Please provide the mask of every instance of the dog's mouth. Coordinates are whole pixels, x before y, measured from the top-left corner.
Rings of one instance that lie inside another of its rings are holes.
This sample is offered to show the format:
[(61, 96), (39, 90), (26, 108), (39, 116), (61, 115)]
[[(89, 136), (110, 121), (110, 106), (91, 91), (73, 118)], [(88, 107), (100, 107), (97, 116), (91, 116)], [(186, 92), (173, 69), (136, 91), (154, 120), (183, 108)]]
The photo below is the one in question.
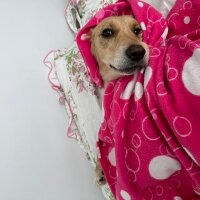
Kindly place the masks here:
[(116, 71), (127, 74), (132, 74), (135, 70), (135, 68), (133, 67), (129, 68), (131, 67), (120, 69), (118, 69), (112, 65), (109, 66)]
[(119, 69), (110, 64), (110, 68), (114, 69), (114, 70), (124, 74), (130, 75), (134, 73), (135, 71), (139, 69), (139, 70), (145, 67), (146, 65), (143, 63), (138, 63), (138, 64), (133, 66)]

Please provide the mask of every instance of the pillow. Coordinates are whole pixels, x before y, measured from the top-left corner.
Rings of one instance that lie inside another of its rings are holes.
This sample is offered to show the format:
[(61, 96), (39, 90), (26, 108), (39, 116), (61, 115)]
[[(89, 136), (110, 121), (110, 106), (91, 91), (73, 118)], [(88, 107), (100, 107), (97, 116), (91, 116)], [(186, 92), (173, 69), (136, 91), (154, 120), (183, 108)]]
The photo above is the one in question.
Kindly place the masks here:
[(65, 17), (68, 24), (72, 31), (76, 34), (78, 31), (97, 11), (98, 10), (103, 7), (109, 4), (116, 2), (116, 0), (75, 0), (70, 0), (69, 3), (66, 8), (65, 13)]
[[(68, 137), (75, 139), (83, 150), (86, 152), (93, 166), (95, 167), (97, 163), (97, 156), (98, 152), (96, 146), (96, 142), (98, 133), (103, 116), (102, 117), (100, 92), (91, 81), (88, 75), (87, 70), (81, 55), (78, 48), (75, 43), (72, 47), (67, 50), (59, 51), (61, 50), (52, 51), (46, 56), (44, 60), (44, 64), (49, 68), (49, 80), (51, 84), (52, 88), (58, 92), (60, 96), (60, 102), (64, 104), (69, 118), (69, 125), (67, 129), (67, 133)], [(101, 186), (103, 193), (107, 200), (114, 200), (114, 199), (108, 185), (103, 185), (105, 186)]]

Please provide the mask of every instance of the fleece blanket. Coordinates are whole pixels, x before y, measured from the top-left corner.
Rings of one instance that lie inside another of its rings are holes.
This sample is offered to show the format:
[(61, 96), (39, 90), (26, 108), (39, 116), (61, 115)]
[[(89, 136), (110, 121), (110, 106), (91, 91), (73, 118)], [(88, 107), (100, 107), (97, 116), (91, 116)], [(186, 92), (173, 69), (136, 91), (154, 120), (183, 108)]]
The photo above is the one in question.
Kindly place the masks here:
[(98, 70), (98, 66), (90, 51), (90, 43), (85, 36), (91, 28), (95, 26), (102, 20), (107, 17), (112, 15), (133, 14), (135, 18), (139, 21), (143, 30), (143, 40), (150, 46), (150, 59), (147, 68), (138, 72), (131, 76), (121, 77), (120, 79), (110, 82), (105, 90), (103, 103), (104, 117), (99, 133), (99, 140), (97, 146), (99, 150), (99, 159), (108, 183), (114, 195), (117, 200), (149, 200), (153, 199), (178, 200), (185, 200), (200, 199), (200, 152), (199, 147), (200, 131), (200, 11), (200, 2), (197, 0), (178, 0), (171, 11), (166, 20), (155, 10), (149, 5), (141, 1), (131, 0), (124, 0), (111, 5), (101, 10), (82, 28), (77, 37), (77, 42), (88, 69), (93, 82), (100, 86), (104, 85)]

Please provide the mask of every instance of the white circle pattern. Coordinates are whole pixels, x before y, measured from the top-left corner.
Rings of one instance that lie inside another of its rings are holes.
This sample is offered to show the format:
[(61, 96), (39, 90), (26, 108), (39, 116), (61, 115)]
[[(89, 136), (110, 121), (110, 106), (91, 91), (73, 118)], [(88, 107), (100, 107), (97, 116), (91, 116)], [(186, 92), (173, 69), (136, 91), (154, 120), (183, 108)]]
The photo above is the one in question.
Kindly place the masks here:
[(182, 79), (184, 84), (186, 88), (190, 93), (194, 95), (198, 95), (200, 96), (200, 61), (200, 48), (198, 48), (194, 50), (193, 54), (185, 63), (183, 67), (182, 75)]
[(164, 156), (157, 156), (152, 159), (149, 164), (149, 172), (152, 177), (157, 180), (164, 180), (168, 178), (177, 171), (181, 170), (181, 166), (179, 162), (176, 160), (168, 156), (162, 155)]
[(120, 194), (123, 199), (124, 200), (131, 200), (131, 198), (129, 194), (129, 193), (124, 190), (122, 190), (121, 189)]

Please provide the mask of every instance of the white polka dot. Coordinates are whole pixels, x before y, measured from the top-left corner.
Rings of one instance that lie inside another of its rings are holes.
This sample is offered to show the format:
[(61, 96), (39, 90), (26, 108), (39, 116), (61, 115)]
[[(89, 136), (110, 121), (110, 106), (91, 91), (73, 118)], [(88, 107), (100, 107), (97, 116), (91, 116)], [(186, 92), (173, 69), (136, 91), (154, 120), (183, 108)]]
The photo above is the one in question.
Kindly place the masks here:
[(190, 121), (186, 118), (181, 116), (176, 116), (178, 117), (175, 117), (173, 122), (173, 126), (177, 134), (182, 137), (188, 137), (192, 132), (192, 125)]
[(142, 30), (146, 31), (144, 30), (146, 30), (146, 26), (144, 22), (141, 22), (140, 27), (141, 25)]
[(140, 82), (136, 82), (135, 89), (135, 101), (137, 101), (142, 98), (144, 91), (142, 84)]
[(135, 80), (133, 80), (129, 82), (126, 87), (121, 96), (121, 99), (129, 99), (133, 92), (134, 87), (135, 83)]
[(148, 107), (150, 106), (150, 96), (147, 90), (145, 93), (145, 94)]
[(124, 137), (124, 131), (122, 131), (121, 136), (123, 139)]
[(142, 2), (138, 2), (138, 5), (139, 7), (143, 7), (144, 5)]
[(189, 16), (185, 16), (184, 19), (184, 24), (189, 24), (190, 22), (190, 17)]
[(168, 156), (156, 156), (158, 157), (154, 157), (150, 162), (149, 167), (149, 172), (151, 176), (155, 179), (159, 180), (163, 180), (168, 178), (177, 171), (181, 170), (181, 166), (179, 162), (176, 160)]
[(121, 189), (120, 194), (123, 199), (124, 200), (131, 200), (131, 198), (129, 194), (124, 190), (122, 190)]
[(116, 161), (115, 152), (115, 148), (112, 148), (112, 149), (109, 154), (108, 157), (109, 160), (112, 166), (116, 166)]
[(145, 68), (142, 68), (140, 71), (141, 74), (143, 74), (145, 70)]
[(162, 40), (165, 40), (168, 34), (168, 27), (166, 27), (162, 35), (160, 36), (164, 39)]
[(145, 90), (152, 76), (152, 68), (148, 66), (145, 71), (144, 78), (144, 88)]
[(90, 38), (91, 37), (87, 34), (85, 33), (81, 35), (81, 40), (86, 40)]
[(176, 196), (172, 199), (175, 200), (183, 200), (180, 196)]
[(154, 120), (157, 120), (158, 118), (157, 114), (153, 113), (152, 116)]
[(196, 49), (195, 49), (192, 56), (186, 61), (183, 67), (182, 75), (182, 79), (185, 86), (188, 91), (194, 95), (200, 95), (200, 60), (200, 48)]

